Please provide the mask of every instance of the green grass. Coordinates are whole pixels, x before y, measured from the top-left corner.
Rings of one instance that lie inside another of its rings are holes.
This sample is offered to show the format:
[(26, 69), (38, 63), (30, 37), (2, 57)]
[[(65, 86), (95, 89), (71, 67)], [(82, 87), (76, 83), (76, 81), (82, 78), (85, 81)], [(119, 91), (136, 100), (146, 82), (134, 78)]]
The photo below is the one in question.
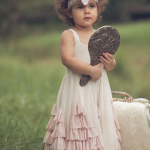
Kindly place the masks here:
[[(51, 32), (43, 34), (37, 35), (32, 35), (21, 38), (13, 39), (13, 36), (11, 40), (6, 43), (7, 44), (6, 48), (3, 48), (2, 51), (4, 54), (8, 55), (8, 54), (12, 56), (13, 55), (17, 55), (23, 59), (28, 61), (32, 61), (38, 58), (47, 58), (52, 57), (57, 55), (58, 57), (58, 46), (60, 39), (60, 30), (59, 32), (55, 31), (56, 32), (49, 31)], [(6, 47), (3, 45), (2, 43), (3, 47)], [(6, 50), (7, 48), (7, 52)]]
[(37, 149), (41, 150), (43, 145), (42, 142), (45, 130), (45, 127), (50, 116), (51, 109), (56, 100), (57, 93), (62, 79), (64, 70), (63, 66), (60, 66), (60, 62), (54, 60), (48, 61), (38, 62), (30, 64), (23, 61), (17, 58), (3, 57), (0, 64), (1, 71), (0, 78), (1, 85), (0, 90), (1, 88), (0, 95), (1, 95), (0, 102), (0, 125), (1, 123), (0, 130), (0, 149), (21, 150), (28, 150), (33, 149), (37, 150)]
[[(59, 52), (59, 45), (61, 30), (55, 31), (50, 30), (48, 33), (32, 34), (25, 37), (15, 38), (11, 37), (8, 41), (0, 42), (1, 47), (0, 64), (1, 71), (0, 76), (0, 150), (43, 150), (43, 145), (42, 141), (46, 131), (45, 127), (50, 117), (51, 108), (56, 101), (59, 88), (66, 69), (61, 63)], [(149, 84), (150, 86), (150, 70), (149, 66), (150, 62), (149, 55), (150, 57), (150, 31), (149, 27), (150, 21), (146, 21), (144, 22), (140, 22), (118, 25), (113, 25), (119, 30), (121, 37), (121, 44), (118, 51), (115, 55), (117, 61), (117, 65), (115, 69), (108, 73), (110, 83), (112, 90), (127, 92), (135, 98), (140, 97), (150, 99)]]

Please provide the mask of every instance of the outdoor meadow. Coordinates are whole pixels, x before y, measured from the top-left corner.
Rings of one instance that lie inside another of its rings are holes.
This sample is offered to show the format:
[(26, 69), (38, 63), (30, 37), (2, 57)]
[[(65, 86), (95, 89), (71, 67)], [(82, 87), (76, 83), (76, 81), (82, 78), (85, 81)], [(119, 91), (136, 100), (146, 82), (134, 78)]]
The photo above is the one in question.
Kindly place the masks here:
[[(52, 106), (56, 103), (58, 91), (65, 72), (65, 66), (61, 63), (60, 52), (60, 38), (61, 34), (66, 27), (61, 23), (58, 25), (51, 25), (46, 32), (41, 30), (44, 26), (32, 31), (33, 25), (26, 35), (17, 35), (13, 32), (6, 38), (1, 37), (0, 40), (0, 150), (43, 150), (43, 139), (46, 132), (45, 128), (51, 116), (50, 114)], [(150, 19), (137, 21), (124, 23), (108, 23), (113, 26), (119, 31), (121, 39), (120, 47), (115, 55), (117, 65), (113, 71), (108, 72), (108, 75), (112, 91), (121, 91), (129, 93), (134, 98), (143, 98), (150, 99)], [(102, 26), (100, 22), (95, 28)], [(26, 27), (24, 29), (26, 33)]]

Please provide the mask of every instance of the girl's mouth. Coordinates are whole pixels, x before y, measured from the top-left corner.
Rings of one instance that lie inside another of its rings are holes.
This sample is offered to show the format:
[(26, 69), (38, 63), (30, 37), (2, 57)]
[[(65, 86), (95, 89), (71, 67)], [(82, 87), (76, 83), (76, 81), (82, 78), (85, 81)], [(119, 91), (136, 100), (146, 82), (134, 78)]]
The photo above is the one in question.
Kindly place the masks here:
[(89, 17), (85, 17), (84, 20), (91, 20), (91, 18)]

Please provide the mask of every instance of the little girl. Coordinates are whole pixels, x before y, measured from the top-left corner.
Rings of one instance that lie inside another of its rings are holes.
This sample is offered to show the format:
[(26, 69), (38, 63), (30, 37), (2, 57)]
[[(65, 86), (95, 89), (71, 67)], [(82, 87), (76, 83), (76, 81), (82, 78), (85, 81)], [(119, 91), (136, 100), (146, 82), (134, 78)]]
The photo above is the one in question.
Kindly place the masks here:
[[(60, 47), (62, 64), (66, 66), (66, 72), (61, 84), (58, 94), (56, 103), (53, 107), (51, 113), (52, 116), (46, 127), (48, 131), (47, 132), (44, 138), (45, 150), (121, 150), (120, 143), (121, 139), (119, 131), (119, 125), (116, 117), (114, 111), (112, 99), (111, 91), (107, 76), (106, 71), (112, 70), (116, 64), (115, 57), (107, 53), (103, 54), (106, 58), (100, 57), (100, 61), (101, 63), (95, 66), (90, 66), (90, 56), (88, 50), (88, 42), (91, 36), (95, 31), (93, 28), (93, 24), (97, 21), (99, 17), (98, 14), (104, 10), (104, 7), (108, 0), (56, 0), (55, 7), (58, 14), (61, 19), (64, 20), (67, 25), (72, 27), (71, 29), (64, 31), (61, 36), (61, 42)], [(89, 75), (91, 76), (91, 80), (83, 87), (79, 84), (82, 74)]]

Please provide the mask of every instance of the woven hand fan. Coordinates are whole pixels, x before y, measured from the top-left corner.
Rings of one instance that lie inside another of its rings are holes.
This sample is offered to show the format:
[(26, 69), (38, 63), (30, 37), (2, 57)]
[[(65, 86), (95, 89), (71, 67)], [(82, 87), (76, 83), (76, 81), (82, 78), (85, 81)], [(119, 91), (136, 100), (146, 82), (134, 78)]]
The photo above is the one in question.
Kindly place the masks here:
[[(99, 62), (100, 64), (100, 56), (103, 56), (103, 53), (109, 53), (113, 55), (114, 55), (118, 48), (120, 44), (120, 36), (118, 32), (114, 27), (110, 26), (103, 26), (96, 30), (94, 34), (91, 37), (88, 44), (88, 48), (91, 59), (90, 65), (91, 64), (93, 66), (98, 64)], [(89, 75), (82, 75), (81, 79), (80, 80), (80, 84), (81, 86), (85, 86), (91, 78)]]

